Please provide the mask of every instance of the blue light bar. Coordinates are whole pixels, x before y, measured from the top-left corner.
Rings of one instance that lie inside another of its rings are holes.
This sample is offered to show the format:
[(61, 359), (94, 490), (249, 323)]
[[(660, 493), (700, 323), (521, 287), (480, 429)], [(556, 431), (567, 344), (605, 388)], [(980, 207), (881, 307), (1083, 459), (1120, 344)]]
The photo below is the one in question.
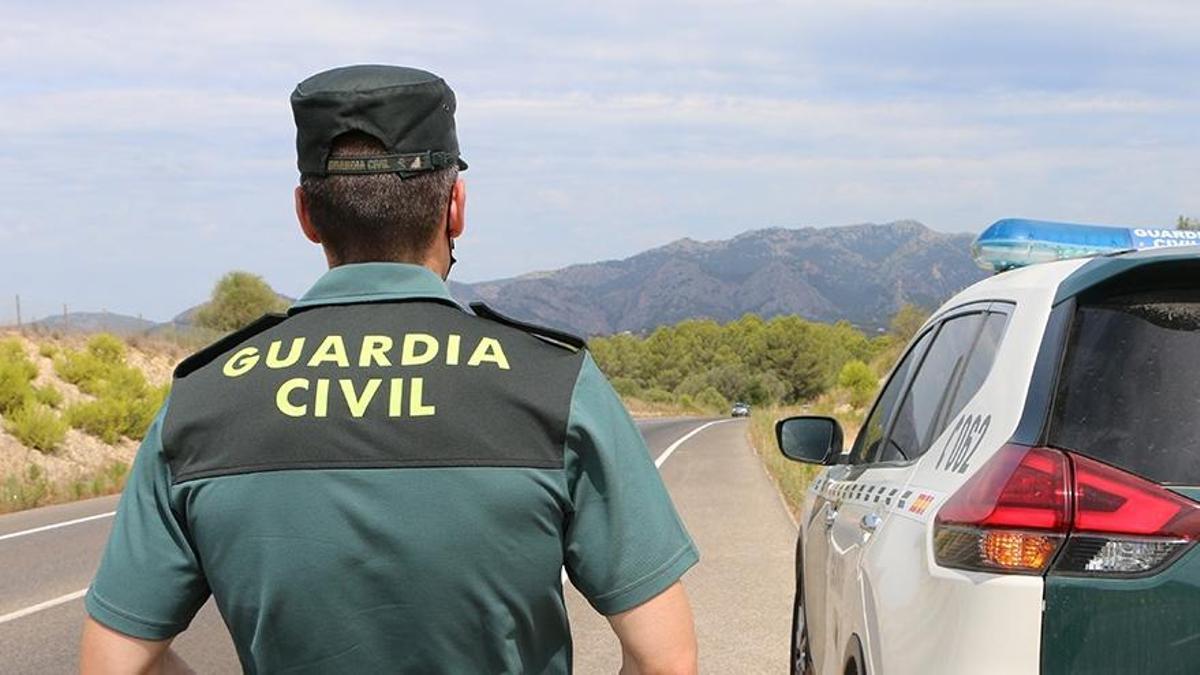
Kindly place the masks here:
[(1200, 244), (1200, 231), (1164, 229), (1131, 228), (1063, 223), (1022, 219), (1004, 219), (998, 221), (982, 232), (972, 246), (972, 255), (979, 266), (986, 270), (997, 272), (1038, 263), (1108, 254), (1131, 250)]

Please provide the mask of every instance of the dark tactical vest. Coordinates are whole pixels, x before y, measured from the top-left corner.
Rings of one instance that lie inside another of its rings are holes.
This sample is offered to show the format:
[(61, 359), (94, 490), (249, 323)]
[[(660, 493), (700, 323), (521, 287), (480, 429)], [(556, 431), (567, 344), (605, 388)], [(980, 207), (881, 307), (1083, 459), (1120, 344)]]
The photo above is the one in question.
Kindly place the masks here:
[(199, 478), (290, 469), (433, 467), (506, 467), (561, 468), (572, 390), (583, 359), (582, 342), (572, 336), (515, 322), (479, 305), (476, 317), (439, 298), (375, 303), (313, 306), (287, 316), (268, 316), (186, 360), (178, 368), (163, 432), (164, 448), (175, 484)]

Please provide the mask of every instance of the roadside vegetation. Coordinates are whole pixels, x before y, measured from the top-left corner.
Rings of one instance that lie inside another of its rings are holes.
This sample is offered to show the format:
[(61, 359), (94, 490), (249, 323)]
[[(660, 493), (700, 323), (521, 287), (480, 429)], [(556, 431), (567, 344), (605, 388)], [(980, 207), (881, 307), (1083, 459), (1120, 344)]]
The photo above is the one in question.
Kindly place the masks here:
[(67, 425), (57, 410), (62, 402), (61, 393), (51, 385), (38, 387), (34, 383), (39, 371), (18, 340), (10, 338), (0, 341), (0, 414), (4, 419), (4, 429), (25, 445), (47, 453), (54, 453), (64, 440), (67, 432)]
[(845, 447), (850, 447), (854, 441), (865, 416), (865, 409), (848, 405), (850, 393), (842, 390), (820, 397), (811, 404), (802, 406), (770, 406), (752, 411), (748, 433), (750, 443), (757, 453), (793, 515), (797, 515), (804, 492), (820, 467), (794, 461), (784, 457), (778, 448), (775, 435), (775, 425), (778, 420), (797, 415), (823, 415), (833, 417), (839, 421), (845, 434)]
[(832, 325), (810, 322), (795, 316), (779, 317), (766, 321), (755, 315), (749, 315), (723, 325), (711, 320), (691, 320), (659, 328), (646, 337), (624, 334), (590, 340), (590, 347), (597, 361), (621, 396), (662, 403), (676, 403), (685, 407), (724, 408), (737, 399), (756, 405), (800, 402), (813, 398), (835, 385), (840, 369), (851, 360), (870, 361), (883, 347), (846, 322)]
[(82, 350), (65, 350), (54, 359), (54, 369), (62, 380), (74, 385), (93, 398), (69, 406), (66, 411), (66, 421), (72, 426), (111, 444), (124, 437), (140, 441), (166, 397), (167, 386), (150, 386), (141, 370), (126, 363), (126, 344), (114, 335), (100, 334), (91, 338)]
[(245, 272), (231, 272), (218, 281), (208, 302), (195, 311), (192, 325), (164, 328), (123, 339), (106, 332), (84, 337), (35, 328), (0, 336), (0, 513), (120, 492), (137, 447), (167, 395), (171, 369), (183, 356), (266, 313), (284, 309), (288, 303), (259, 277)]
[(195, 318), (195, 323), (202, 328), (219, 333), (225, 333), (242, 328), (266, 313), (284, 311), (289, 303), (276, 293), (262, 277), (243, 271), (232, 271), (223, 276), (214, 287), (210, 301), (198, 309)]
[(182, 352), (177, 344), (138, 338), (138, 349), (114, 335), (100, 334), (85, 338), (30, 331), (0, 337), (0, 443), (0, 513), (114, 493), (121, 490), (136, 447), (164, 399), (171, 366)]
[(832, 392), (846, 391), (854, 408), (868, 404), (875, 388), (928, 314), (918, 308), (907, 305), (897, 313), (888, 332), (872, 338), (846, 322), (824, 324), (789, 315), (766, 320), (751, 314), (723, 325), (711, 320), (690, 320), (657, 329), (646, 337), (627, 334), (591, 339), (589, 346), (598, 364), (624, 399), (663, 405), (676, 405), (686, 409), (723, 410), (736, 400), (757, 406), (806, 404)]
[(43, 506), (118, 493), (124, 486), (129, 468), (129, 463), (113, 461), (81, 476), (68, 480), (53, 480), (38, 464), (30, 464), (23, 474), (8, 474), (0, 482), (0, 514)]
[(906, 305), (894, 316), (886, 333), (872, 338), (847, 323), (822, 324), (795, 317), (780, 317), (766, 321), (752, 314), (723, 325), (713, 321), (695, 320), (660, 328), (644, 338), (628, 334), (593, 339), (589, 345), (597, 361), (635, 415), (657, 408), (669, 414), (728, 414), (732, 401), (744, 401), (753, 405), (749, 429), (750, 441), (793, 512), (817, 469), (784, 458), (775, 446), (774, 425), (779, 418), (804, 414), (828, 415), (840, 420), (850, 446), (879, 387), (909, 341), (929, 315), (918, 307)]

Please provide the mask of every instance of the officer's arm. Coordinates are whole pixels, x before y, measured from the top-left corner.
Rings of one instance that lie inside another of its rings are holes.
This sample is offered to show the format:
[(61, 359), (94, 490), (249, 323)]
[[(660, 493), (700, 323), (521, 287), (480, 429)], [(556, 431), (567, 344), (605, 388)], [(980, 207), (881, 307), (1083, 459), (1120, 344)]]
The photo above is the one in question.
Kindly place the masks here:
[(162, 432), (166, 404), (152, 423), (136, 456), (116, 514), (101, 564), (84, 600), (88, 615), (83, 630), (80, 663), (82, 673), (165, 673), (190, 672), (180, 659), (168, 650), (172, 638), (185, 629), (210, 593), (197, 555), (173, 501), (169, 466), (164, 456)]
[(662, 593), (635, 608), (609, 617), (609, 621), (622, 646), (623, 658), (622, 675), (693, 674), (697, 672), (697, 648), (691, 610), (682, 584), (677, 582)]
[(169, 649), (172, 639), (155, 641), (134, 638), (113, 630), (89, 617), (85, 622), (80, 652), (80, 675), (165, 675), (194, 673), (174, 651)]

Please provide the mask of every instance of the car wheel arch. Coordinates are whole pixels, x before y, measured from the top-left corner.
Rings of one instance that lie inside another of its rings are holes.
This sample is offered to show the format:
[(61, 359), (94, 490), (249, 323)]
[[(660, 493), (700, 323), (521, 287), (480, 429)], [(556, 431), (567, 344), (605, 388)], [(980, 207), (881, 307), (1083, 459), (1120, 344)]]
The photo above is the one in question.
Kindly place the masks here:
[(863, 647), (860, 639), (857, 634), (852, 634), (848, 640), (843, 659), (844, 667), (842, 672), (846, 675), (867, 675), (867, 670)]

